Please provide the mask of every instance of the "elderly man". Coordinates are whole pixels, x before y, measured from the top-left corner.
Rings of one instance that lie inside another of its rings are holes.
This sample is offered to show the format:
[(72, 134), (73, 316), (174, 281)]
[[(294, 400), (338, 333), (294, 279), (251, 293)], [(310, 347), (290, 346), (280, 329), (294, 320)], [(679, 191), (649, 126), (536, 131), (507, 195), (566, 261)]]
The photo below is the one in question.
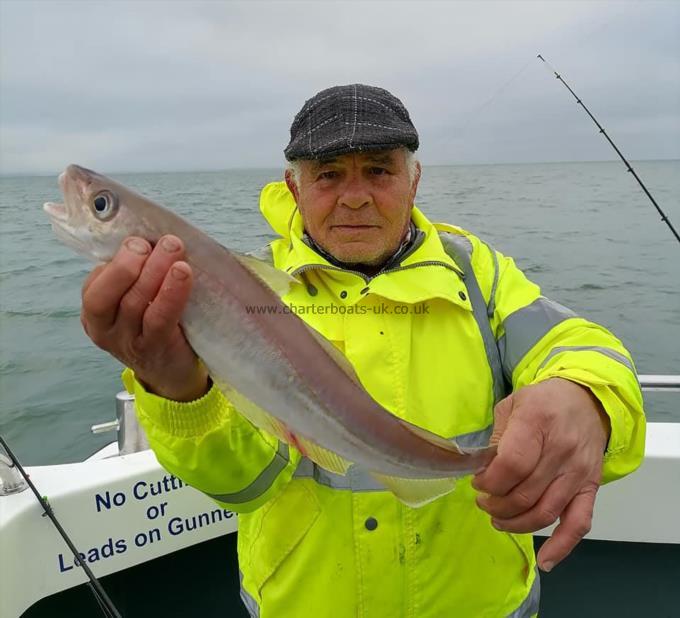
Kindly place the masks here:
[[(538, 612), (539, 586), (531, 532), (560, 520), (538, 557), (538, 566), (547, 571), (565, 557), (588, 531), (598, 486), (635, 470), (642, 457), (645, 430), (641, 396), (630, 355), (611, 333), (540, 295), (538, 287), (526, 279), (512, 261), (459, 227), (432, 224), (413, 204), (422, 169), (413, 156), (419, 137), (402, 102), (383, 89), (353, 84), (322, 91), (306, 102), (292, 124), (285, 183), (269, 184), (262, 193), (261, 210), (279, 236), (260, 256), (301, 281), (283, 299), (349, 359), (366, 390), (391, 413), (467, 446), (498, 442), (498, 454), (485, 470), (459, 480), (456, 490), (418, 509), (407, 507), (360, 470), (341, 476), (319, 468), (295, 449), (251, 425), (218, 391), (183, 336), (178, 321), (191, 288), (192, 272), (183, 258), (182, 239), (166, 236), (153, 248), (141, 238), (130, 238), (111, 263), (94, 271), (84, 286), (82, 320), (91, 338), (130, 367), (124, 373), (125, 386), (136, 395), (138, 413), (160, 462), (173, 473), (240, 514), (238, 544), (243, 600), (254, 617), (526, 617)], [(344, 307), (345, 311), (302, 311), (311, 307)]]

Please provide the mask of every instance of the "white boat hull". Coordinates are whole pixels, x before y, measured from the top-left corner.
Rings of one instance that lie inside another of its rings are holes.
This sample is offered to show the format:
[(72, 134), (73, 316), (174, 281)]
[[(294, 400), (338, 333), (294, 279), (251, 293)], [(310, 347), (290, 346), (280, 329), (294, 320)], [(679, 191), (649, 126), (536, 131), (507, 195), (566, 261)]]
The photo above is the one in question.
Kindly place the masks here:
[[(221, 509), (207, 496), (180, 482), (160, 467), (151, 450), (138, 453), (63, 465), (32, 467), (25, 469), (36, 487), (48, 500), (56, 516), (97, 577), (124, 570), (155, 558), (236, 530), (236, 514)], [(31, 491), (0, 497), (0, 617), (16, 618), (38, 600), (87, 581), (85, 573), (74, 564), (74, 557)]]
[[(179, 481), (160, 467), (150, 450), (120, 456), (114, 443), (96, 456), (80, 463), (26, 468), (32, 481), (49, 502), (54, 512), (96, 576), (104, 577), (237, 530), (236, 514), (219, 508), (211, 499)], [(621, 481), (602, 487), (598, 495), (592, 529), (586, 538), (620, 542), (636, 542), (680, 546), (680, 423), (650, 423), (648, 427), (646, 456), (641, 469)], [(84, 571), (76, 566), (73, 556), (29, 489), (0, 498), (0, 617), (17, 618), (39, 600), (87, 582)], [(549, 534), (549, 528), (537, 534)]]

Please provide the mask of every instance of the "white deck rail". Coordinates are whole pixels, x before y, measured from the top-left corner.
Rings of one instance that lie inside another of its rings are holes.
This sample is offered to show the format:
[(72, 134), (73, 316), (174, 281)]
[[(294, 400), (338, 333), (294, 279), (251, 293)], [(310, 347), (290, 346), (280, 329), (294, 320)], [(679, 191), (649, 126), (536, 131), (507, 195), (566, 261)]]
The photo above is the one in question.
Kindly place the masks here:
[(656, 391), (675, 392), (680, 392), (680, 375), (668, 375), (649, 374), (645, 375), (639, 375), (639, 380), (643, 391), (648, 392)]

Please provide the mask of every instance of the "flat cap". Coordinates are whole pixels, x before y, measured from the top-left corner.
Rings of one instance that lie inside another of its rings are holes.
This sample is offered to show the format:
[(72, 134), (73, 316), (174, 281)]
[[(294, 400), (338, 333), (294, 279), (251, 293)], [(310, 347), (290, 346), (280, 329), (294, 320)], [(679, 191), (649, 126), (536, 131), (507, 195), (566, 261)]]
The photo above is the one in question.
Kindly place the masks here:
[(290, 130), (290, 141), (284, 152), (287, 160), (327, 158), (355, 152), (395, 149), (403, 146), (414, 152), (419, 147), (419, 138), (408, 112), (400, 100), (385, 89), (361, 84), (336, 86), (323, 90), (307, 101), (295, 117)]

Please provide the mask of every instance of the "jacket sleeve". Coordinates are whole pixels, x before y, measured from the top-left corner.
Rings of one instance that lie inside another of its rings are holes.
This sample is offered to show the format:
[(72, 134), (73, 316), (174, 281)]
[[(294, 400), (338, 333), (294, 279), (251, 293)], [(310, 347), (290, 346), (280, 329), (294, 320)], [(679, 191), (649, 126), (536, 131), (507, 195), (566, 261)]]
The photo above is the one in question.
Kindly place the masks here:
[(626, 475), (638, 468), (644, 456), (645, 424), (642, 395), (634, 364), (630, 355), (619, 339), (603, 327), (580, 317), (565, 307), (542, 296), (539, 287), (528, 280), (511, 259), (483, 246), (487, 254), (486, 265), (489, 272), (498, 272), (497, 277), (485, 277), (496, 283), (490, 286), (489, 297), (493, 311), (492, 326), (496, 332), (504, 373), (514, 390), (555, 377), (567, 379), (589, 388), (602, 405), (610, 420), (611, 432), (604, 460), (602, 483), (606, 483)]
[(254, 510), (268, 501), (289, 482), (301, 457), (299, 452), (257, 428), (238, 412), (215, 386), (202, 398), (192, 402), (182, 403), (164, 399), (145, 390), (129, 368), (122, 375), (124, 386), (135, 398), (137, 416), (146, 433), (152, 450), (163, 467), (193, 487), (207, 494), (225, 508), (237, 512), (246, 512)]

